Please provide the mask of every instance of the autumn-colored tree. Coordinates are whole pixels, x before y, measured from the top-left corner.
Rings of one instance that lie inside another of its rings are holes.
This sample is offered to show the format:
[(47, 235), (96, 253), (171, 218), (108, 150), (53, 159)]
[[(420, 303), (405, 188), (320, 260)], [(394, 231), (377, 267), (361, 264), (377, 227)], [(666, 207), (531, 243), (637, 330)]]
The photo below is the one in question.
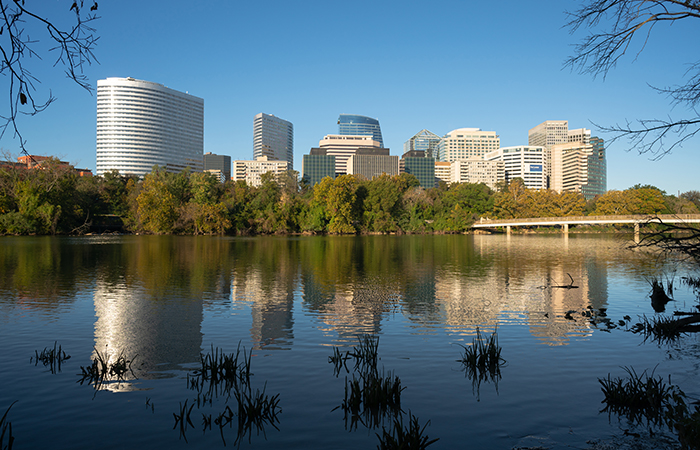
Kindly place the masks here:
[(596, 199), (595, 205), (596, 207), (592, 215), (622, 215), (645, 214), (662, 214), (668, 212), (664, 199), (663, 193), (656, 188), (650, 187), (641, 187), (637, 188), (631, 188), (624, 191), (611, 190)]

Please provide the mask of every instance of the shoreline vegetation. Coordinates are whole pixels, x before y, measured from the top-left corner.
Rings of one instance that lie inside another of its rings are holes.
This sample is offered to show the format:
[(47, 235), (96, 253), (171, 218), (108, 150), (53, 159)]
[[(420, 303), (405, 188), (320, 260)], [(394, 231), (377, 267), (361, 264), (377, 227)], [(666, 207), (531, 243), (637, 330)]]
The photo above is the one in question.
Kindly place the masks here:
[[(480, 233), (470, 226), (481, 217), (504, 219), (509, 218), (644, 214), (700, 214), (700, 191), (689, 191), (674, 197), (651, 185), (637, 185), (623, 191), (612, 190), (587, 202), (581, 193), (526, 189), (521, 179), (500, 183), (495, 191), (482, 183), (441, 184), (436, 188), (422, 189), (413, 174), (384, 175), (367, 180), (350, 175), (324, 179), (313, 187), (300, 183), (298, 173), (293, 171), (278, 175), (264, 173), (260, 187), (253, 187), (242, 181), (219, 183), (212, 174), (189, 172), (171, 173), (157, 166), (142, 179), (132, 176), (122, 176), (116, 171), (93, 177), (79, 177), (71, 167), (61, 166), (58, 160), (50, 160), (35, 170), (0, 164), (0, 235), (76, 235), (114, 233), (200, 235), (262, 235), (425, 234)], [(578, 226), (570, 228), (570, 232), (604, 233), (629, 228), (624, 226)], [(523, 229), (520, 233), (561, 233), (558, 229)]]

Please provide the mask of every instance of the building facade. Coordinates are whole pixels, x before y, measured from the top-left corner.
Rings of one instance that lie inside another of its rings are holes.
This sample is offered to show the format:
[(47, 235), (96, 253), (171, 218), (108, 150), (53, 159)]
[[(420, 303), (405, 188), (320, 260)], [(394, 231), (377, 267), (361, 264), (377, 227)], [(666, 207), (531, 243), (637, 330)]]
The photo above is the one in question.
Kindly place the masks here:
[(525, 187), (532, 189), (547, 189), (547, 174), (546, 176), (548, 162), (546, 148), (539, 146), (515, 146), (511, 147), (506, 147), (487, 153), (483, 158), (489, 161), (501, 161), (504, 165), (504, 178), (507, 182), (516, 178), (521, 178), (524, 182)]
[(302, 182), (312, 186), (320, 182), (323, 178), (328, 177), (334, 179), (336, 176), (336, 172), (335, 155), (328, 155), (325, 149), (313, 148), (309, 155), (303, 155), (302, 166)]
[(380, 125), (378, 120), (367, 116), (346, 114), (339, 114), (338, 123), (339, 135), (354, 135), (371, 136), (373, 140), (379, 142), (379, 146), (383, 148), (383, 140)]
[(419, 150), (412, 150), (404, 153), (399, 163), (399, 173), (407, 173), (415, 176), (418, 180), (422, 188), (430, 188), (435, 187), (435, 159), (432, 157), (427, 157), (425, 151)]
[(477, 128), (462, 128), (454, 130), (443, 136), (438, 146), (436, 160), (443, 161), (454, 161), (460, 159), (466, 159), (472, 157), (482, 157), (486, 153), (500, 148), (500, 138), (494, 131), (483, 131)]
[(323, 139), (319, 141), (319, 148), (325, 151), (327, 155), (335, 156), (335, 170), (336, 176), (348, 173), (347, 168), (347, 160), (361, 148), (383, 148), (380, 142), (374, 140), (371, 136), (363, 135), (326, 135)]
[(264, 155), (253, 160), (237, 160), (233, 161), (233, 181), (243, 180), (250, 186), (258, 187), (262, 185), (261, 176), (266, 173), (271, 172), (277, 175), (283, 173), (288, 170), (288, 161), (270, 160)]
[(254, 150), (253, 155), (254, 159), (264, 156), (271, 160), (287, 161), (289, 170), (293, 170), (294, 137), (293, 124), (290, 122), (272, 115), (260, 113), (254, 117)]
[(130, 78), (109, 78), (97, 81), (96, 174), (100, 175), (116, 169), (123, 175), (131, 174), (141, 176), (151, 172), (153, 166), (158, 165), (170, 172), (179, 172), (186, 168), (201, 172), (203, 168), (204, 126), (204, 101), (200, 98), (168, 88), (161, 84)]
[(404, 143), (404, 154), (413, 151), (424, 151), (425, 157), (434, 158), (437, 152), (441, 138), (437, 135), (425, 129), (423, 129)]
[(498, 182), (503, 181), (505, 177), (504, 164), (502, 161), (492, 160), (485, 160), (480, 157), (472, 157), (466, 159), (456, 160), (451, 163), (451, 182), (456, 183), (482, 183), (495, 190)]
[(447, 183), (452, 183), (452, 163), (445, 161), (435, 161), (435, 185), (437, 186), (441, 181)]
[(208, 152), (203, 155), (203, 165), (204, 171), (216, 171), (220, 172), (223, 176), (224, 180), (231, 180), (231, 157), (226, 155), (219, 155)]
[(392, 176), (399, 174), (399, 160), (398, 156), (388, 154), (390, 149), (382, 148), (361, 148), (354, 154), (349, 157), (347, 164), (347, 173), (353, 175), (370, 180), (384, 174)]
[(588, 200), (605, 193), (607, 189), (606, 161), (604, 143), (602, 139), (592, 136), (588, 145), (581, 142), (572, 142), (554, 145), (551, 151), (552, 176), (550, 180), (550, 189), (559, 192), (580, 192)]

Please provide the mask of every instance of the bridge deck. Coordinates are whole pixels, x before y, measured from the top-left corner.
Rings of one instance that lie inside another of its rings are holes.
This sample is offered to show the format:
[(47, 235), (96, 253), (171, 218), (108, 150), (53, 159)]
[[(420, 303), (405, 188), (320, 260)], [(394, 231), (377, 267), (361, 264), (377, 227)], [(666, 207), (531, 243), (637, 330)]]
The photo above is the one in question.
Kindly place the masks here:
[(559, 217), (532, 218), (516, 219), (486, 219), (482, 218), (471, 226), (475, 228), (486, 228), (518, 226), (556, 226), (582, 224), (621, 224), (667, 223), (700, 223), (700, 214), (686, 214), (684, 215), (624, 215), (602, 216), (581, 216)]

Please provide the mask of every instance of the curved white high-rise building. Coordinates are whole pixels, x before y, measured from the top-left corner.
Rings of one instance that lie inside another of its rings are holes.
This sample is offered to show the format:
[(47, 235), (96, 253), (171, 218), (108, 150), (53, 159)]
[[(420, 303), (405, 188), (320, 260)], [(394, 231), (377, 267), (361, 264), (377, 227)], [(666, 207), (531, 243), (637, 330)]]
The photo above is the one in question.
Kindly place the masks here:
[(203, 99), (171, 89), (157, 83), (129, 78), (108, 78), (97, 82), (97, 127), (96, 150), (96, 174), (100, 175), (116, 169), (122, 174), (133, 174), (141, 176), (151, 172), (154, 165), (165, 167), (167, 171), (178, 172), (188, 167), (194, 171), (203, 171), (203, 147), (204, 103)]

